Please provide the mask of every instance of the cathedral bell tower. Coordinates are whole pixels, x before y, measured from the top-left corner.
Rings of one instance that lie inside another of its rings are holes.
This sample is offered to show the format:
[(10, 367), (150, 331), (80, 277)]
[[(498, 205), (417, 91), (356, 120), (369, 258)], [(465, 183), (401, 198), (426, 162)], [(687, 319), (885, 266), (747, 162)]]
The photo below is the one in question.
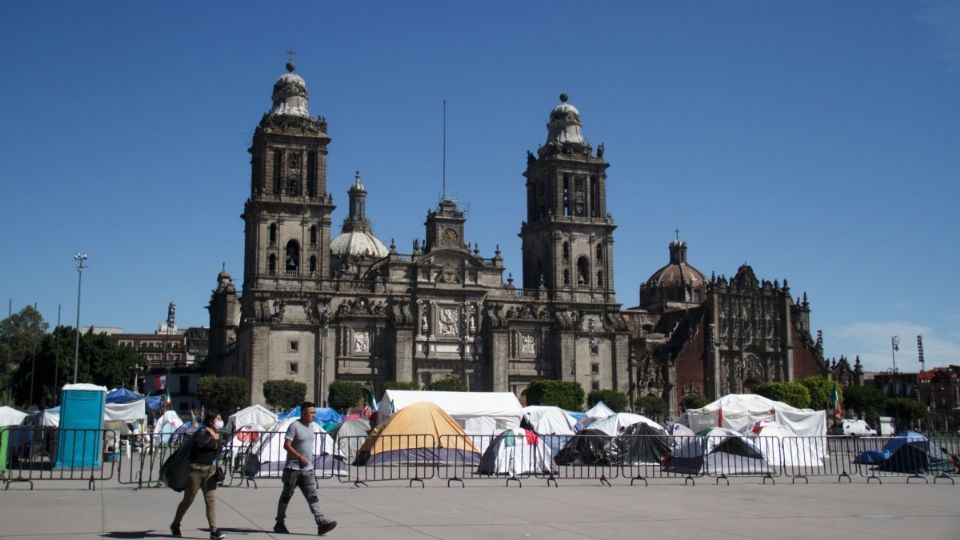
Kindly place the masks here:
[(606, 169), (609, 165), (603, 158), (604, 148), (602, 143), (595, 153), (583, 135), (579, 111), (567, 101), (567, 94), (561, 94), (561, 103), (550, 112), (547, 140), (535, 156), (528, 151), (528, 165), (525, 173), (527, 193), (527, 216), (520, 233), (523, 245), (523, 287), (531, 289), (542, 285), (553, 292), (556, 299), (610, 303), (614, 302), (612, 233), (615, 228), (612, 218), (607, 212), (605, 194)]
[(326, 178), (328, 146), (327, 123), (323, 117), (311, 117), (308, 108), (308, 93), (304, 79), (294, 72), (296, 66), (290, 61), (286, 66), (287, 72), (279, 77), (273, 88), (272, 107), (262, 118), (255, 132), (250, 150), (251, 157), (251, 191), (242, 216), (245, 223), (245, 242), (244, 291), (303, 289), (303, 281), (327, 278), (331, 272), (329, 258), (331, 214), (334, 208), (331, 197), (327, 193)]

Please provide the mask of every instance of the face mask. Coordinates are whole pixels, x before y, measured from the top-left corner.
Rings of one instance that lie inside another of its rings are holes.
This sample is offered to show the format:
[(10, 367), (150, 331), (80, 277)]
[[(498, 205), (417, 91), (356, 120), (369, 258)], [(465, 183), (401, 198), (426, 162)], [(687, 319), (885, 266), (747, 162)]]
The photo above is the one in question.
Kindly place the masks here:
[(214, 428), (218, 431), (222, 430), (224, 426), (224, 422), (221, 420), (216, 420), (214, 424)]

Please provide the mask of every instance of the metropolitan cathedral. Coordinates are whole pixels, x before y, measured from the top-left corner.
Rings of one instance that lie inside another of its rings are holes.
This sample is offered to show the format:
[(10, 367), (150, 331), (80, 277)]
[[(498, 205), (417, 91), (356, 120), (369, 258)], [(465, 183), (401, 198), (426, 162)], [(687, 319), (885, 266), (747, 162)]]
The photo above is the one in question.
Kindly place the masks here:
[(226, 270), (220, 271), (210, 302), (210, 356), (215, 374), (248, 378), (253, 403), (263, 403), (263, 382), (285, 378), (306, 383), (308, 398), (324, 404), (330, 381), (351, 380), (382, 390), (384, 381), (412, 382), (422, 387), (449, 376), (462, 380), (471, 391), (511, 391), (520, 395), (533, 379), (577, 380), (585, 390), (615, 389), (635, 400), (648, 394), (663, 398), (675, 414), (685, 393), (698, 393), (710, 399), (766, 381), (786, 381), (828, 372), (820, 341), (811, 339), (807, 298), (793, 300), (786, 282), (759, 280), (747, 264), (731, 278), (704, 275), (686, 261), (687, 246), (679, 237), (669, 244), (669, 262), (640, 286), (640, 305), (624, 310), (614, 294), (614, 219), (607, 210), (607, 167), (602, 144), (593, 149), (583, 134), (580, 113), (565, 97), (549, 114), (546, 140), (536, 153), (526, 152), (526, 214), (518, 231), (522, 242), (522, 285), (506, 278), (500, 249), (485, 257), (468, 242), (465, 214), (455, 201), (443, 197), (426, 215), (424, 240), (414, 243), (412, 253), (402, 253), (376, 236), (364, 209), (368, 193), (358, 173), (347, 191), (349, 213), (337, 231), (333, 229), (334, 202), (327, 185), (328, 129), (326, 120), (309, 113), (307, 85), (291, 62), (273, 86), (272, 107), (260, 120), (252, 139), (250, 192), (242, 213), (245, 229), (243, 286), (240, 293)]

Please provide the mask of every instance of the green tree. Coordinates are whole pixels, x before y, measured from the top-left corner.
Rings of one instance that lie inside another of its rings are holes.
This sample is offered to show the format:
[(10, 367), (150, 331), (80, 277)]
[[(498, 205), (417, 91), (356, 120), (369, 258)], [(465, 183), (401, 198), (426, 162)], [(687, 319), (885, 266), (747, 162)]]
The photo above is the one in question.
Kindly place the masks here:
[(587, 397), (588, 406), (591, 407), (597, 404), (598, 402), (603, 401), (605, 405), (615, 412), (621, 412), (626, 410), (628, 405), (628, 398), (624, 393), (614, 390), (594, 390), (589, 393)]
[(23, 379), (29, 379), (31, 367), (36, 367), (36, 356), (48, 326), (38, 311), (31, 306), (28, 306), (0, 321), (0, 393), (4, 402), (29, 405), (29, 383), (22, 399), (20, 389)]
[(845, 409), (854, 411), (861, 418), (874, 425), (878, 416), (884, 411), (887, 399), (884, 393), (880, 390), (872, 387), (860, 386), (850, 386), (843, 389), (843, 400), (842, 405)]
[(662, 421), (666, 416), (669, 410), (668, 403), (658, 396), (648, 395), (640, 398), (637, 402), (637, 409), (644, 415), (656, 421)]
[(334, 381), (329, 385), (328, 400), (329, 406), (334, 409), (341, 412), (347, 411), (351, 408), (362, 404), (361, 384), (353, 381)]
[(751, 389), (754, 393), (776, 401), (780, 401), (797, 408), (805, 408), (809, 406), (810, 402), (810, 393), (804, 385), (798, 383), (776, 382), (768, 382), (756, 385)]
[(684, 410), (697, 409), (701, 408), (708, 404), (708, 402), (706, 398), (700, 394), (695, 392), (684, 394), (681, 399), (681, 403)]
[(926, 406), (916, 400), (908, 398), (891, 398), (886, 401), (885, 406), (886, 415), (894, 417), (897, 423), (897, 429), (908, 429), (916, 425), (916, 422), (925, 417), (928, 411)]
[(566, 410), (581, 411), (585, 394), (579, 382), (571, 381), (547, 380), (537, 380), (531, 382), (526, 392), (528, 405), (553, 405)]
[(270, 406), (283, 411), (290, 409), (301, 403), (305, 400), (306, 390), (306, 383), (289, 380), (268, 380), (263, 383), (263, 394), (266, 401)]
[(208, 375), (200, 378), (197, 390), (197, 395), (202, 404), (206, 407), (219, 409), (221, 415), (225, 416), (242, 407), (249, 405), (249, 384), (247, 380), (239, 377), (229, 376), (219, 377), (215, 375)]
[(832, 389), (836, 383), (821, 376), (812, 376), (801, 379), (797, 382), (807, 388), (810, 396), (810, 402), (809, 407), (816, 410), (829, 410), (832, 406), (831, 397)]
[(466, 392), (467, 388), (466, 384), (462, 379), (455, 377), (447, 377), (431, 382), (426, 388), (427, 390), (438, 391)]

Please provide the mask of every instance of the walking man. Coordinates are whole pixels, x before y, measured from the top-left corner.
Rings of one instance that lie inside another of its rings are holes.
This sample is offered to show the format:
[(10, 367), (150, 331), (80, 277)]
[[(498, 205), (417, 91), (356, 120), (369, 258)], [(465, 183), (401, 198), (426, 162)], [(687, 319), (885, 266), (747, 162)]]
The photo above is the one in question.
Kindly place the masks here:
[(282, 476), (283, 488), (279, 501), (274, 533), (290, 533), (285, 524), (286, 510), (296, 488), (300, 489), (307, 501), (318, 526), (318, 535), (323, 535), (337, 527), (337, 521), (326, 520), (320, 508), (313, 462), (316, 433), (311, 425), (316, 412), (315, 405), (311, 402), (304, 402), (301, 406), (301, 415), (298, 421), (291, 423), (285, 435), (284, 449), (287, 453), (287, 459)]

